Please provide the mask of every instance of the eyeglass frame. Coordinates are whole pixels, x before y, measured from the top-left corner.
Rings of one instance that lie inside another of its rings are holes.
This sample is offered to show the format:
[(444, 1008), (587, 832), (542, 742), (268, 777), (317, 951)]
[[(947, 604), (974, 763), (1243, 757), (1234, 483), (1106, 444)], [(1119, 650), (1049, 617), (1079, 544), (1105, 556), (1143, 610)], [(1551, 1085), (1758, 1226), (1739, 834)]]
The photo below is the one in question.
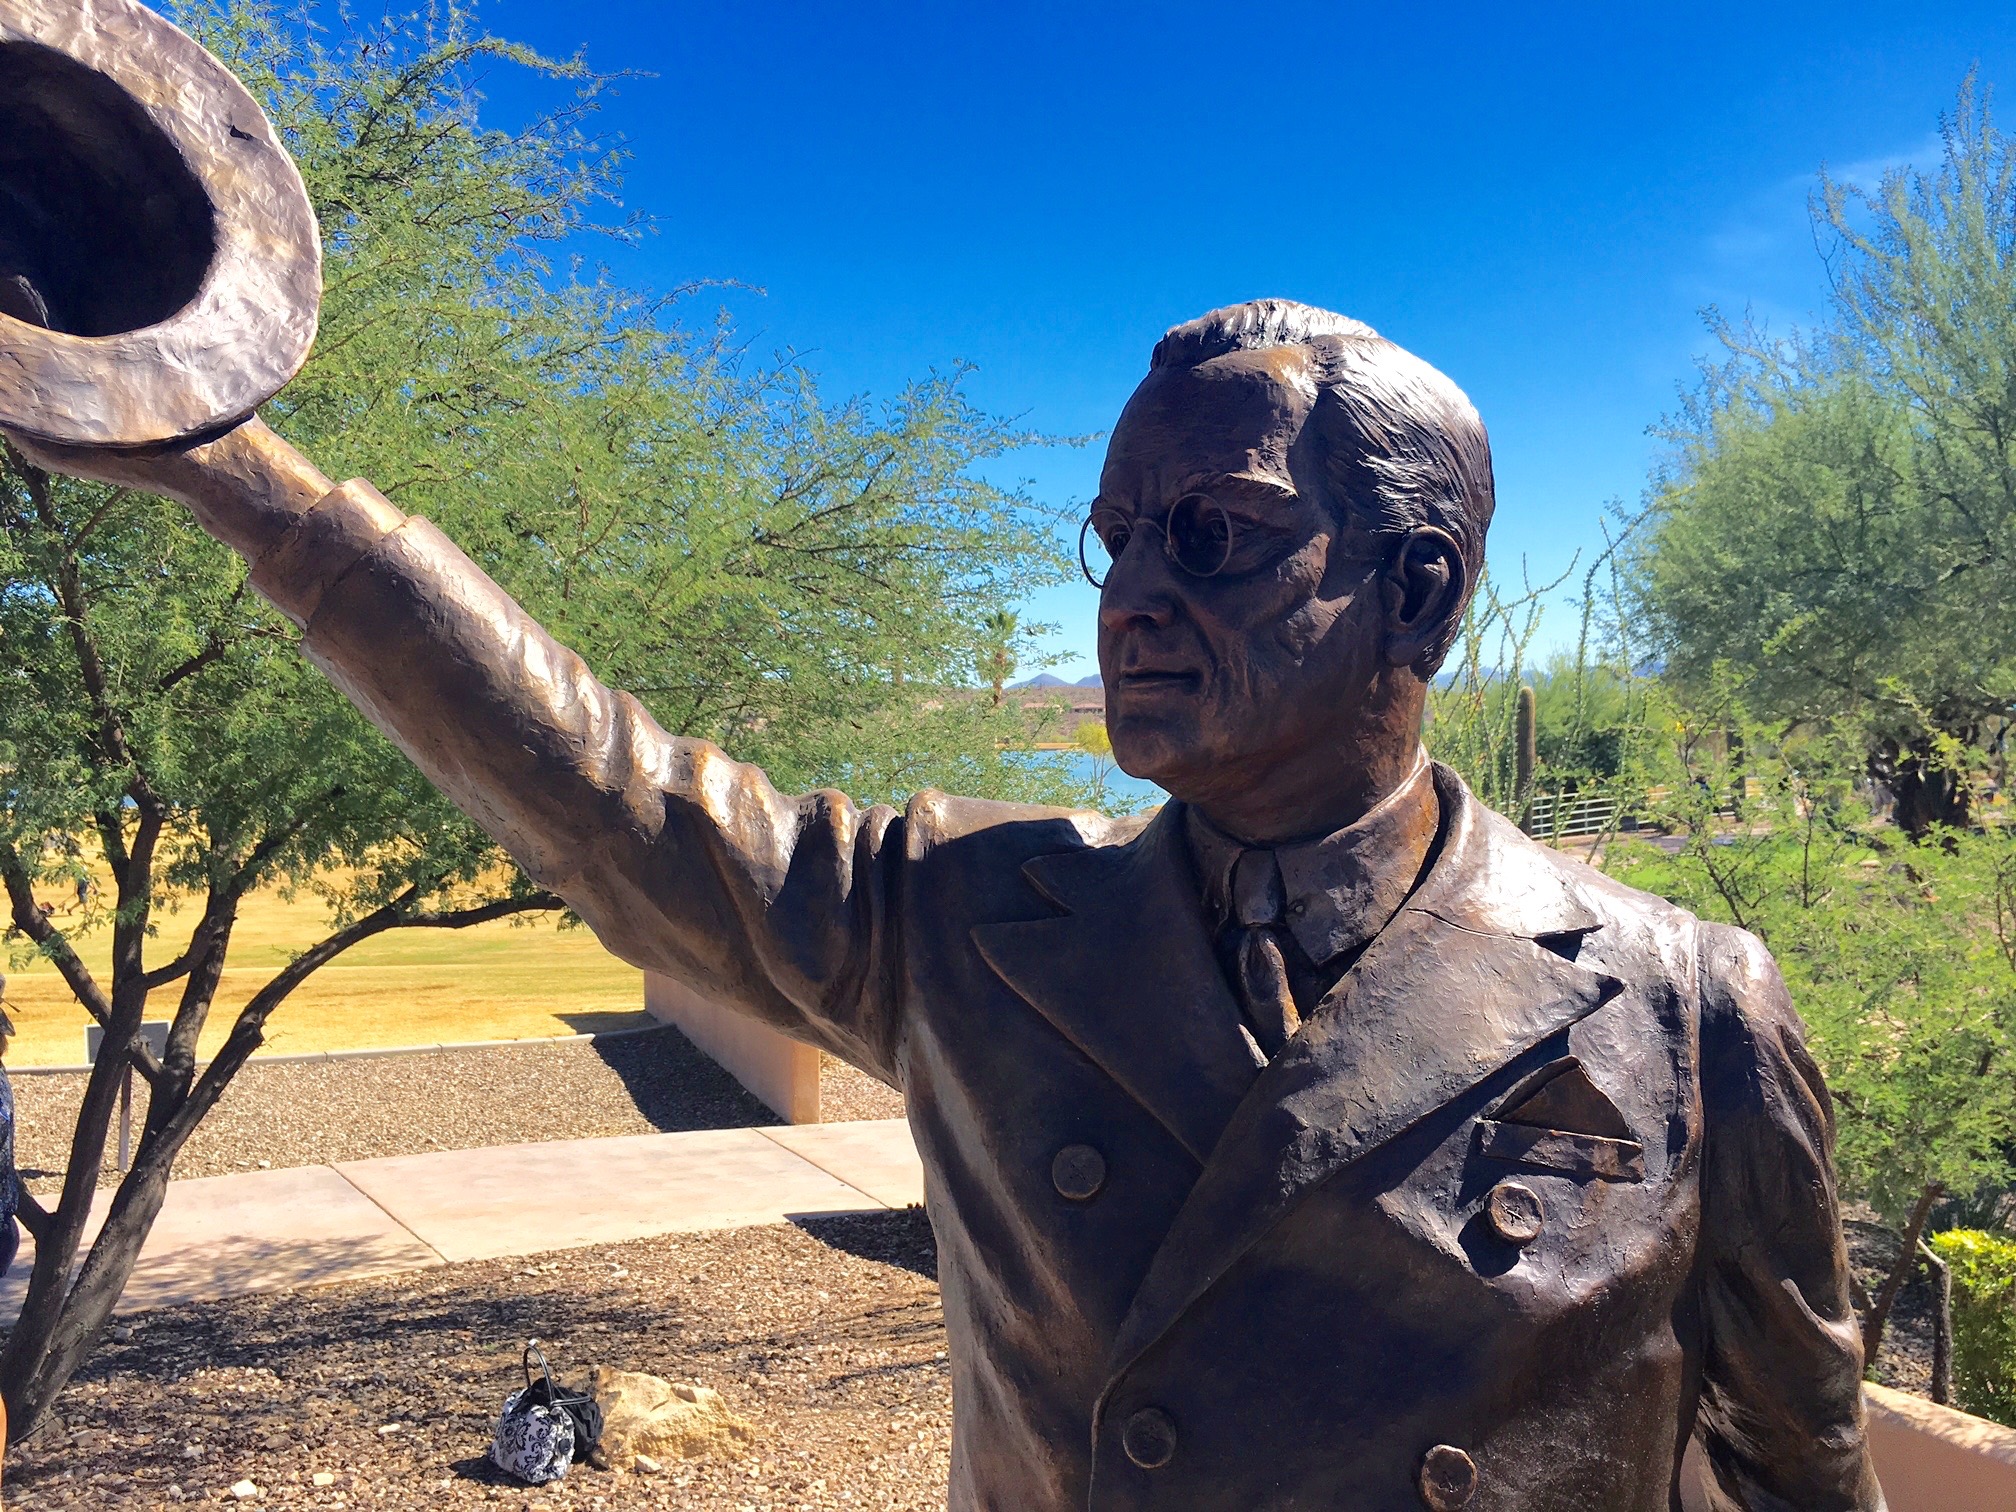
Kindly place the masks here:
[[(1194, 490), (1178, 498), (1160, 517), (1148, 515), (1124, 516), (1131, 524), (1151, 526), (1162, 536), (1164, 558), (1184, 575), (1204, 581), (1223, 575), (1238, 546), (1239, 530), (1231, 511), (1204, 492)], [(1218, 563), (1207, 571), (1201, 571), (1179, 559), (1167, 525), (1178, 509), (1191, 499), (1203, 500), (1225, 525), (1225, 547)], [(1122, 511), (1108, 507), (1092, 509), (1081, 524), (1078, 542), (1078, 556), (1082, 575), (1094, 588), (1103, 591), (1106, 581), (1094, 574), (1087, 559), (1086, 539), (1100, 515), (1122, 515)], [(1405, 540), (1407, 533), (1346, 527), (1342, 534), (1361, 536), (1374, 545), (1366, 560), (1375, 564), (1383, 562), (1395, 546)], [(1112, 555), (1112, 565), (1118, 564), (1118, 555)]]
[[(1094, 574), (1087, 556), (1086, 543), (1088, 534), (1093, 533), (1096, 520), (1103, 515), (1120, 516), (1136, 528), (1151, 526), (1162, 536), (1164, 555), (1171, 565), (1191, 577), (1208, 579), (1222, 574), (1237, 546), (1237, 531), (1231, 512), (1203, 492), (1194, 491), (1181, 496), (1160, 517), (1141, 515), (1129, 517), (1110, 507), (1092, 509), (1081, 524), (1078, 542), (1078, 556), (1081, 572), (1092, 586), (1103, 591), (1105, 579)], [(1200, 570), (1181, 560), (1169, 529), (1169, 522), (1180, 508), (1193, 499), (1202, 501), (1224, 525), (1224, 549), (1217, 563), (1207, 570)], [(1119, 557), (1108, 548), (1113, 564), (1117, 565)]]

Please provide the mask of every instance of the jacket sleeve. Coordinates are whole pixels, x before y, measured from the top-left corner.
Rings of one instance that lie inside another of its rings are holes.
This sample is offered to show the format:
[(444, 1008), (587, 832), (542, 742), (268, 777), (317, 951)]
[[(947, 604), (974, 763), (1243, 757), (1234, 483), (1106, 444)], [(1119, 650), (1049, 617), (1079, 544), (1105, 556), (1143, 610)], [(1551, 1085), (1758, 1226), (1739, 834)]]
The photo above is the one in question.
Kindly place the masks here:
[(834, 1052), (893, 1083), (897, 1030), (895, 897), (902, 851), (902, 820), (887, 806), (862, 811), (837, 792), (781, 796), (758, 768), (732, 761), (711, 743), (667, 735), (633, 697), (606, 687), (430, 523), (401, 514), (365, 483), (336, 488), (253, 566), (252, 583), (303, 628), (305, 654), (460, 807), (541, 884), (563, 897), (616, 955)]
[(1709, 1502), (1719, 1512), (1881, 1512), (1885, 1505), (1867, 1453), (1859, 1328), (1852, 1308), (1833, 1166), (1833, 1106), (1779, 971), (1758, 939), (1725, 925), (1700, 926), (1701, 1070), (1705, 1130), (1701, 1303), (1706, 1342), (1697, 1433), (1709, 1464)]

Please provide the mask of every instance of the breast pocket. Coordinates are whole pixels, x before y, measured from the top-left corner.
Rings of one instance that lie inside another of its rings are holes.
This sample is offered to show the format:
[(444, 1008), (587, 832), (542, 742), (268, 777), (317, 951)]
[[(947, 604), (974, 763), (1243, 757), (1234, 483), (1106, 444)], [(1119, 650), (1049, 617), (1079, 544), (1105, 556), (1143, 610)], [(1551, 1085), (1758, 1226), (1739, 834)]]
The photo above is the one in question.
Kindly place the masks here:
[(1637, 1182), (1644, 1178), (1643, 1145), (1638, 1141), (1486, 1119), (1479, 1121), (1479, 1152), (1483, 1157), (1516, 1166), (1578, 1177)]
[(1478, 1124), (1478, 1153), (1488, 1160), (1585, 1179), (1636, 1181), (1645, 1179), (1644, 1149), (1615, 1104), (1595, 1085), (1578, 1059), (1570, 1055), (1545, 1065), (1509, 1092)]

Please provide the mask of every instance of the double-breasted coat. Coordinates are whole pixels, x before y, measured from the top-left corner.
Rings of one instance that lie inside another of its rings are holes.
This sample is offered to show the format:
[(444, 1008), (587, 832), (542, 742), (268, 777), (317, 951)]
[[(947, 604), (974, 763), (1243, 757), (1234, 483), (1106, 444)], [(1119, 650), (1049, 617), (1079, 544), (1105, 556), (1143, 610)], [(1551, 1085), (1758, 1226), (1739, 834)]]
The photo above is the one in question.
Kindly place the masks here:
[(830, 1050), (906, 1092), (938, 1245), (955, 1406), (950, 1503), (991, 1512), (1469, 1508), (1479, 1512), (1661, 1512), (1675, 1505), (1679, 1455), (1698, 1434), (1726, 1507), (1814, 1512), (1882, 1506), (1864, 1449), (1857, 1341), (1835, 1204), (1829, 1104), (1778, 973), (1757, 941), (1630, 890), (1523, 837), (1438, 768), (1441, 838), (1424, 881), (1281, 1055), (1257, 1066), (1210, 938), (1177, 804), (1143, 823), (920, 793), (901, 813), (824, 792), (789, 798), (708, 743), (665, 735), (634, 699), (603, 687), (438, 532), (349, 483), (254, 568), (254, 583), (304, 625), (307, 653), (536, 879), (565, 897), (616, 954)]

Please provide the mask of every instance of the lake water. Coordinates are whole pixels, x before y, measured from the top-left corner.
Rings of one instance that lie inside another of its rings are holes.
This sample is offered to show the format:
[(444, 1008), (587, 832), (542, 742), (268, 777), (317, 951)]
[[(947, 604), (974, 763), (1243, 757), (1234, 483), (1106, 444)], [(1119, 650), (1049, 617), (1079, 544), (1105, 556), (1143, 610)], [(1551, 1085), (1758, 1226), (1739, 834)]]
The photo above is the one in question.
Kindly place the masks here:
[[(1104, 786), (1110, 800), (1118, 800), (1131, 810), (1156, 806), (1168, 801), (1168, 794), (1156, 784), (1129, 776), (1109, 763)], [(1074, 754), (1069, 759), (1073, 777), (1088, 784), (1092, 779), (1096, 759), (1088, 754)]]

